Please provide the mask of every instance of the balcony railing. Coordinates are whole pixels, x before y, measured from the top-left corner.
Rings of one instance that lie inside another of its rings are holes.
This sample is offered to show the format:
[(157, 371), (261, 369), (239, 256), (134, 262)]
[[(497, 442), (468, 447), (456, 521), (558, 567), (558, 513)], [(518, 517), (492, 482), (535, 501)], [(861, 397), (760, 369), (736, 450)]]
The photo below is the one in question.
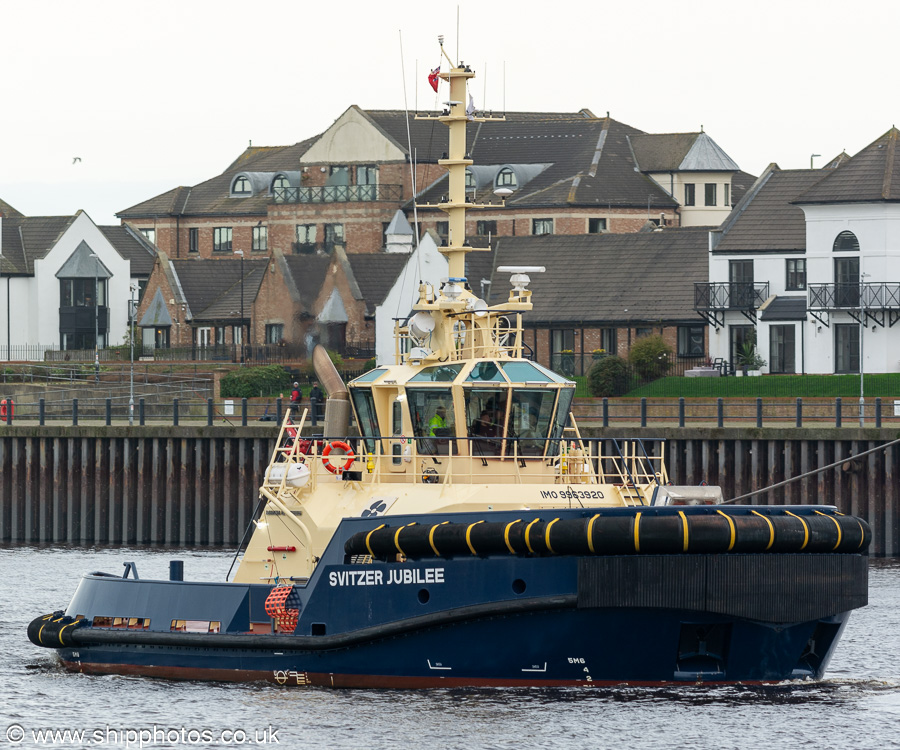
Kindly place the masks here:
[(861, 283), (808, 284), (808, 309), (813, 310), (834, 310), (845, 309), (856, 310), (860, 308), (867, 310), (900, 310), (900, 283), (895, 282)]
[(277, 188), (273, 190), (273, 203), (332, 203), (353, 202), (400, 201), (403, 196), (402, 186), (398, 185), (381, 184), (377, 185), (344, 185), (330, 186)]
[(717, 282), (715, 283), (694, 283), (695, 296), (694, 309), (700, 311), (708, 311), (712, 310), (723, 311), (727, 310), (748, 311), (757, 309), (769, 296), (769, 282), (758, 283), (750, 282)]

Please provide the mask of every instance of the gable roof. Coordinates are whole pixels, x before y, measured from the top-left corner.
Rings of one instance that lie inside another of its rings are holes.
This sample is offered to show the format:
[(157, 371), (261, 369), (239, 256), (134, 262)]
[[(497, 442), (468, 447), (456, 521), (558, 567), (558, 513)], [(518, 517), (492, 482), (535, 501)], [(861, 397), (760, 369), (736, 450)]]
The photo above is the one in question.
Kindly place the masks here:
[(5, 218), (24, 218), (24, 215), (9, 204), (0, 199), (0, 214)]
[[(212, 261), (202, 261), (194, 259), (182, 259), (169, 261), (189, 309), (192, 320), (239, 320), (242, 307), (241, 294), (241, 259), (220, 259)], [(258, 293), (268, 263), (267, 259), (252, 259), (243, 261), (244, 278), (243, 291), (243, 303), (244, 317), (247, 318)]]
[(313, 313), (315, 303), (324, 283), (325, 278), (332, 261), (330, 257), (316, 254), (308, 255), (291, 254), (283, 256), (284, 266), (287, 270), (286, 281), (289, 287), (293, 286), (298, 297), (297, 301), (303, 311), (309, 314)]
[(122, 257), (130, 261), (131, 277), (149, 277), (153, 267), (156, 255), (156, 249), (140, 232), (136, 232), (130, 227), (126, 225), (119, 226), (99, 226), (100, 230)]
[(108, 279), (113, 276), (98, 257), (93, 257), (94, 253), (93, 249), (88, 245), (86, 241), (82, 240), (66, 261), (61, 266), (56, 273), (56, 278), (80, 278), (84, 279), (99, 278)]
[(720, 229), (713, 232), (713, 253), (776, 251), (803, 251), (806, 247), (806, 225), (804, 211), (794, 203), (797, 197), (821, 179), (828, 171), (823, 169), (811, 170), (781, 170), (775, 165), (771, 165), (733, 210)]
[(410, 258), (409, 254), (389, 253), (347, 254), (347, 258), (362, 299), (365, 303), (367, 315), (374, 315), (376, 306), (382, 303)]
[[(534, 309), (523, 317), (526, 326), (545, 324), (598, 324), (689, 321), (696, 324), (692, 284), (708, 277), (707, 244), (708, 228), (692, 227), (637, 234), (559, 235), (498, 238), (494, 268), (504, 265), (545, 265), (548, 257), (554, 258), (544, 273), (530, 274)], [(492, 287), (492, 301), (500, 301), (507, 292), (508, 281), (495, 272)]]
[(842, 165), (832, 170), (816, 184), (795, 198), (797, 204), (900, 201), (900, 155), (898, 151), (899, 130), (893, 127)]

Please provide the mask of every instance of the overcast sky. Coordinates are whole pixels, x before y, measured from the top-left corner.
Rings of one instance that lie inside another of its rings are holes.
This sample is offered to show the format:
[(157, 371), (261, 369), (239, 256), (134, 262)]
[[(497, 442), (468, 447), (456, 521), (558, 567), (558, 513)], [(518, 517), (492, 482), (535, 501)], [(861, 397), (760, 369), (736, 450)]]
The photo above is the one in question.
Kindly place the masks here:
[(584, 107), (651, 133), (705, 130), (746, 171), (757, 175), (772, 161), (784, 168), (807, 168), (814, 152), (818, 166), (845, 149), (852, 155), (892, 127), (900, 108), (895, 91), (895, 39), (900, 5), (886, 0), (757, 0), (751, 4), (708, 0), (612, 2), (462, 0), (444, 5), (418, 0), (313, 2), (309, 0), (2, 0), (3, 139), (0, 148), (0, 197), (27, 215), (65, 215), (84, 208), (98, 224), (118, 223), (114, 213), (179, 185), (194, 185), (223, 171), (248, 145), (289, 145), (323, 131), (351, 104), (374, 109), (404, 108), (404, 86), (410, 108), (436, 104), (425, 76), (439, 61), (438, 34), (455, 59), (459, 16), (459, 56), (479, 74), (470, 87), (477, 106), (510, 111), (576, 111)]

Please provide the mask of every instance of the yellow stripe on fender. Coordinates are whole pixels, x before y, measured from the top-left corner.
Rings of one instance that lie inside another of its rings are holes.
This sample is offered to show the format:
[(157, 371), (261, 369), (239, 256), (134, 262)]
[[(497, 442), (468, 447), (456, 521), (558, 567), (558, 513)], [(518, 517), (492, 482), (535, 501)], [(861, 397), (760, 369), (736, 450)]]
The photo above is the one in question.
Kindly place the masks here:
[(547, 525), (545, 533), (545, 544), (548, 549), (551, 553), (556, 554), (550, 543), (550, 530), (553, 525), (559, 520), (559, 518), (555, 518)]
[(370, 545), (370, 538), (373, 533), (378, 530), (385, 528), (385, 524), (382, 524), (377, 527), (369, 532), (366, 537), (366, 546), (369, 552), (370, 556), (375, 557), (374, 553)]
[(471, 531), (474, 526), (485, 522), (481, 520), (471, 524), (467, 527), (466, 536), (466, 542), (468, 547), (473, 555), (477, 555), (477, 553), (473, 546), (471, 542)]
[(754, 510), (751, 513), (758, 516), (764, 520), (767, 524), (769, 528), (770, 536), (769, 544), (766, 546), (765, 550), (769, 549), (773, 546), (775, 537), (774, 530), (774, 526), (769, 518), (762, 514), (761, 514)]
[(394, 537), (394, 541), (395, 547), (400, 554), (406, 557), (405, 553), (402, 549), (399, 544), (399, 535), (403, 528), (407, 528), (405, 527), (415, 525), (415, 521), (407, 525), (399, 527), (395, 533)]
[(437, 528), (441, 525), (447, 524), (450, 521), (445, 521), (441, 523), (433, 525), (429, 532), (429, 541), (430, 545), (436, 556), (440, 557), (440, 554), (435, 545), (434, 540), (434, 533)]
[(807, 545), (809, 540), (809, 528), (807, 522), (801, 517), (789, 511), (785, 511), (787, 515), (791, 516), (795, 518), (800, 521), (803, 526), (805, 536), (803, 545), (800, 548), (801, 552)]
[(689, 545), (689, 537), (688, 524), (685, 513), (681, 511), (678, 511), (679, 516), (681, 517), (683, 528), (683, 552), (687, 552)]
[(588, 524), (587, 531), (587, 540), (589, 549), (592, 554), (597, 554), (593, 544), (592, 535), (592, 528), (596, 519), (600, 517), (600, 514), (595, 514), (590, 520)]
[(541, 519), (536, 518), (527, 525), (525, 532), (525, 537), (526, 545), (529, 551), (533, 554), (535, 554), (534, 550), (531, 546), (529, 536), (531, 527)]
[(858, 547), (860, 549), (862, 548), (865, 541), (865, 531), (860, 520), (856, 519), (861, 531), (861, 540)]
[(720, 510), (717, 510), (717, 513), (723, 516), (727, 520), (730, 527), (730, 542), (727, 551), (731, 551), (734, 547), (736, 542), (736, 530), (734, 522), (732, 518), (728, 515)]
[(842, 537), (842, 531), (839, 522), (832, 516), (826, 514), (819, 511), (813, 511), (817, 514), (829, 518), (835, 525), (837, 529), (838, 534), (836, 543), (832, 549), (832, 551), (837, 550), (841, 543)]
[(635, 516), (634, 525), (634, 542), (635, 552), (640, 552), (639, 531), (640, 520), (641, 516), (641, 512), (637, 512)]
[(510, 541), (509, 536), (512, 525), (521, 522), (521, 519), (516, 519), (515, 521), (511, 522), (506, 526), (504, 534), (505, 543), (511, 554), (515, 554), (515, 551)]

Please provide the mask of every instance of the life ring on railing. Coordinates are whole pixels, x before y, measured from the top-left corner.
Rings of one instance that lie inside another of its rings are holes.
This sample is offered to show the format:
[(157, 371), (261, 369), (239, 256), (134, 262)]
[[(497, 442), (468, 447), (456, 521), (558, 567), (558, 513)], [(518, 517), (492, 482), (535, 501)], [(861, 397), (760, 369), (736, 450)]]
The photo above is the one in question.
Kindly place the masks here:
[[(333, 441), (324, 448), (321, 455), (324, 467), (332, 474), (336, 474), (340, 471), (346, 471), (350, 468), (354, 461), (355, 455), (351, 447), (348, 443), (341, 441)], [(347, 459), (343, 467), (337, 467), (330, 462), (329, 456), (334, 448), (342, 449)]]

